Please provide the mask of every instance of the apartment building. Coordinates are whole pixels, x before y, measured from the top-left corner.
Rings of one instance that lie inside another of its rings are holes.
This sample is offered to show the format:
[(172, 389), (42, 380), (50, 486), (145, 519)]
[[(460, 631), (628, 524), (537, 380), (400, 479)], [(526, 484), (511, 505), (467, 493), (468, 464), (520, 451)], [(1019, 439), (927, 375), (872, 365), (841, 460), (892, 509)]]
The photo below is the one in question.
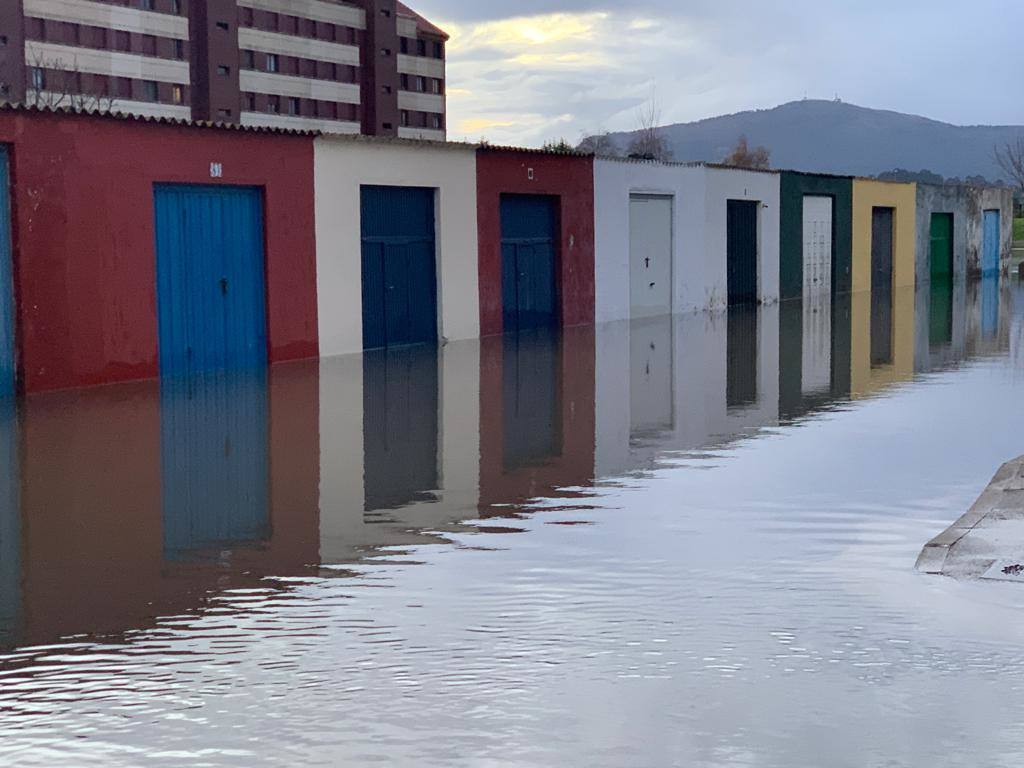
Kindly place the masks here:
[(264, 126), (443, 140), (445, 136), (445, 32), (396, 0), (6, 0), (0, 6), (0, 101), (115, 111), (145, 115)]

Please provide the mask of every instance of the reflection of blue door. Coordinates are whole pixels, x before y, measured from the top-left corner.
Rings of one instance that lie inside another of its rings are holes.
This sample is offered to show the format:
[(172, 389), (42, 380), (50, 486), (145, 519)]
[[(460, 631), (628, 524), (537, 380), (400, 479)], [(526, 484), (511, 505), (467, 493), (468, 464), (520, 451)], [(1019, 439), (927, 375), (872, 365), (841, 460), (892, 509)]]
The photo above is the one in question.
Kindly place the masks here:
[(20, 601), (20, 508), (19, 445), (17, 414), (14, 400), (9, 398), (0, 399), (0, 647), (9, 641), (17, 631)]
[(992, 275), (983, 278), (981, 282), (981, 328), (983, 338), (993, 338), (997, 335), (999, 320), (999, 306), (1000, 300), (998, 275)]
[(982, 257), (981, 269), (983, 276), (998, 275), (1000, 266), (1000, 235), (1001, 223), (999, 210), (985, 210), (984, 215), (984, 223)]
[(9, 177), (9, 158), (6, 147), (0, 144), (0, 398), (13, 394), (15, 385), (14, 303), (11, 237), (11, 215)]
[(160, 375), (176, 376), (221, 369), (262, 367), (266, 360), (266, 346), (262, 194), (258, 188), (199, 185), (158, 185), (155, 190), (156, 246)]
[(163, 537), (165, 556), (172, 559), (192, 550), (209, 549), (227, 544), (265, 539), (269, 534), (269, 464), (267, 383), (264, 369), (215, 372), (189, 378), (164, 379), (161, 383), (161, 450)]

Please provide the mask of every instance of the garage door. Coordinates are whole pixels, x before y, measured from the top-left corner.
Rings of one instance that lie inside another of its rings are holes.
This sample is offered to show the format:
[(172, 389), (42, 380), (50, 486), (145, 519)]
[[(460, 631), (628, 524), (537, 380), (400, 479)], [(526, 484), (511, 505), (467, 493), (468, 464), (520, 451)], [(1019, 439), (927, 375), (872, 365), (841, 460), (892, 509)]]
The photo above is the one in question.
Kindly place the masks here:
[(890, 207), (873, 207), (872, 212), (871, 269), (871, 284), (872, 290), (883, 289), (891, 289), (893, 276), (893, 231), (894, 209)]
[(266, 364), (265, 277), (262, 194), (258, 188), (196, 185), (157, 185), (155, 192), (157, 281), (160, 371), (162, 376), (186, 376), (206, 371), (260, 367)]
[(502, 195), (500, 207), (501, 222), (503, 325), (505, 332), (557, 326), (559, 322), (556, 262), (557, 222), (557, 205), (554, 197), (534, 195)]
[(14, 305), (13, 290), (13, 276), (11, 238), (11, 222), (9, 156), (6, 147), (0, 144), (0, 397), (12, 395), (15, 387)]
[(998, 275), (1000, 267), (1000, 238), (1001, 219), (999, 210), (985, 210), (984, 215), (984, 224), (982, 258), (982, 274), (986, 276)]
[(803, 295), (805, 299), (821, 294), (831, 295), (833, 230), (833, 201), (831, 197), (823, 196), (805, 196), (803, 210)]
[(639, 318), (671, 313), (672, 234), (672, 198), (666, 196), (630, 195), (630, 271), (631, 317)]
[(673, 321), (671, 315), (663, 315), (658, 317), (635, 321), (630, 325), (630, 417), (632, 438), (652, 438), (671, 431), (674, 425), (673, 380)]
[(20, 499), (19, 433), (15, 401), (11, 398), (0, 398), (0, 645), (10, 642), (16, 632), (20, 610), (21, 570), (20, 556), (21, 548)]
[(180, 559), (192, 552), (217, 548), (227, 544), (259, 541), (269, 537), (269, 437), (266, 369), (259, 368), (250, 370), (217, 371), (186, 379), (165, 379), (161, 386), (161, 456), (163, 541), (165, 558)]
[(729, 200), (727, 204), (727, 295), (729, 304), (756, 303), (758, 298), (757, 247), (758, 230), (757, 225), (758, 203), (753, 201)]
[(952, 279), (953, 271), (953, 213), (932, 213), (930, 227), (930, 278), (932, 282), (947, 282)]
[(802, 392), (806, 394), (830, 390), (831, 382), (831, 307), (833, 256), (833, 199), (827, 196), (805, 196), (803, 211), (803, 307), (802, 330)]
[(435, 240), (435, 190), (430, 188), (379, 186), (363, 186), (361, 192), (363, 339), (364, 349), (437, 342), (437, 286)]
[(560, 330), (552, 328), (538, 328), (519, 334), (508, 335), (503, 340), (502, 369), (502, 407), (503, 469), (512, 471), (527, 467), (543, 466), (563, 454), (561, 369), (562, 361)]

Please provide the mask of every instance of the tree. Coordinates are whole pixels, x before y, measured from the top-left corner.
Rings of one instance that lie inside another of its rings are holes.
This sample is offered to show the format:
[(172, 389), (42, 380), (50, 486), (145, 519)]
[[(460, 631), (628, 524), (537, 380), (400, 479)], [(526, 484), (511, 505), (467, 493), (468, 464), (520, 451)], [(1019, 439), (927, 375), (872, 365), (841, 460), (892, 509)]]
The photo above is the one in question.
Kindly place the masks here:
[(578, 151), (588, 154), (592, 154), (599, 157), (616, 157), (619, 153), (618, 147), (614, 141), (606, 131), (601, 131), (591, 135), (585, 135), (576, 147)]
[(111, 95), (85, 92), (81, 89), (82, 75), (75, 61), (69, 66), (60, 58), (47, 58), (36, 52), (29, 66), (30, 72), (30, 81), (26, 93), (26, 104), (53, 109), (71, 109), (79, 111), (113, 111), (116, 99)]
[(1006, 142), (1003, 146), (994, 146), (993, 151), (995, 160), (1017, 190), (1018, 194), (1024, 194), (1024, 135), (1020, 135), (1015, 140)]
[(560, 139), (548, 141), (543, 144), (543, 150), (551, 152), (572, 153), (576, 151), (574, 147), (567, 141), (563, 138), (558, 138)]
[(634, 133), (626, 151), (627, 156), (634, 159), (655, 160), (664, 162), (671, 161), (674, 156), (659, 124), (661, 116), (660, 107), (653, 97), (638, 109), (637, 116), (638, 128)]
[(745, 135), (741, 135), (731, 152), (721, 161), (724, 165), (748, 169), (765, 170), (770, 168), (770, 152), (766, 147), (762, 146), (750, 149), (748, 145), (748, 140)]

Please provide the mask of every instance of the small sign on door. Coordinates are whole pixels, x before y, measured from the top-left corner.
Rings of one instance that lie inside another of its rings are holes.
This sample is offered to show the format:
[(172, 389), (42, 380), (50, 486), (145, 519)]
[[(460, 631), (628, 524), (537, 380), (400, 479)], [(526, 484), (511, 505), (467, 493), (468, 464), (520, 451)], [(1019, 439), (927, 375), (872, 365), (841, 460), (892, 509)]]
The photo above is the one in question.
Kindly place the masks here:
[(217, 162), (210, 162), (210, 178), (222, 178), (223, 174), (223, 168), (221, 163)]

